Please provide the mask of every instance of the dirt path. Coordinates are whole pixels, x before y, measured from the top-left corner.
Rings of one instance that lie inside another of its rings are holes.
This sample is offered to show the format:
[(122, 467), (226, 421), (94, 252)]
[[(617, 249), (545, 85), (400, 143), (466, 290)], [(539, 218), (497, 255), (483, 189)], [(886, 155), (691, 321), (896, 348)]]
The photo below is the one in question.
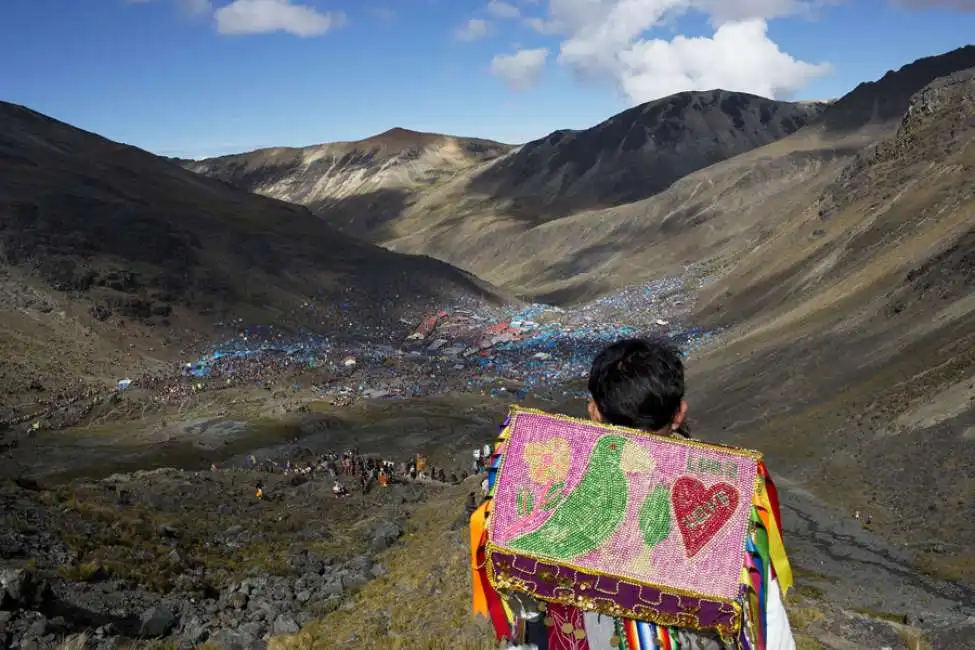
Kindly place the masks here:
[(975, 589), (923, 575), (910, 565), (910, 555), (864, 528), (855, 518), (837, 511), (808, 492), (780, 477), (776, 480), (782, 501), (785, 539), (790, 558), (797, 567), (797, 583), (801, 586), (821, 591), (827, 599), (846, 609), (872, 615), (901, 619), (925, 628), (971, 626), (972, 643), (975, 648)]

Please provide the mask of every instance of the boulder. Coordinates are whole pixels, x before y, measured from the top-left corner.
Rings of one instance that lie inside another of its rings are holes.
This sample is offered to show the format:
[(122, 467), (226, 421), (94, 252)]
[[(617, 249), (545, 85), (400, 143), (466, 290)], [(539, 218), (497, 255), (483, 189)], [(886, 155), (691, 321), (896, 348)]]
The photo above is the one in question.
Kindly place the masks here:
[(271, 632), (275, 635), (285, 635), (297, 633), (300, 629), (300, 627), (296, 621), (289, 615), (285, 614), (278, 615), (273, 624)]
[(374, 552), (379, 552), (387, 549), (397, 542), (403, 534), (402, 526), (398, 522), (386, 520), (381, 522), (373, 528), (370, 544), (370, 550)]
[(163, 606), (155, 606), (145, 611), (140, 617), (140, 621), (139, 636), (143, 638), (158, 638), (166, 636), (176, 627), (178, 620), (171, 610)]

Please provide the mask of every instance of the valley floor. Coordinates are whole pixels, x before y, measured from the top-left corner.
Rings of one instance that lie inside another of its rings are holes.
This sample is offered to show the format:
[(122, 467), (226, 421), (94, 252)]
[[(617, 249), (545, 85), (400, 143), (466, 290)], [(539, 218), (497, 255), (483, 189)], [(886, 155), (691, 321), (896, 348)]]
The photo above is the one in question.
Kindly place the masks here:
[[(328, 481), (241, 469), (249, 457), (282, 465), (353, 447), (401, 460), (420, 453), (459, 478), (471, 467), (470, 449), (490, 440), (511, 402), (583, 416), (582, 379), (590, 355), (608, 340), (634, 332), (671, 330), (697, 345), (708, 341), (678, 321), (692, 295), (651, 284), (572, 313), (545, 310), (442, 318), (419, 325), (420, 340), (344, 348), (325, 341), (320, 348), (282, 345), (249, 332), (168, 377), (139, 379), (87, 409), (79, 426), (25, 431), (7, 448), (0, 470), (21, 480), (4, 485), (4, 528), (16, 538), (0, 561), (6, 584), (23, 584), (16, 616), (0, 616), (0, 631), (21, 649), (51, 646), (66, 634), (86, 634), (89, 647), (112, 649), (119, 639), (149, 636), (156, 622), (178, 648), (208, 643), (231, 647), (260, 647), (267, 635), (272, 648), (493, 648), (487, 627), (469, 619), (464, 497), (476, 484), (409, 484), (335, 501)], [(798, 571), (797, 587), (789, 602), (800, 648), (975, 648), (975, 588), (920, 573), (909, 548), (889, 543), (866, 522), (817, 498), (800, 477), (780, 476), (787, 544)], [(390, 550), (365, 553), (378, 525), (407, 531)], [(260, 479), (274, 499), (258, 503), (252, 491)], [(621, 323), (621, 312), (640, 318)], [(418, 397), (403, 388), (421, 386)], [(138, 471), (167, 466), (177, 470)], [(537, 378), (558, 375), (550, 384)]]

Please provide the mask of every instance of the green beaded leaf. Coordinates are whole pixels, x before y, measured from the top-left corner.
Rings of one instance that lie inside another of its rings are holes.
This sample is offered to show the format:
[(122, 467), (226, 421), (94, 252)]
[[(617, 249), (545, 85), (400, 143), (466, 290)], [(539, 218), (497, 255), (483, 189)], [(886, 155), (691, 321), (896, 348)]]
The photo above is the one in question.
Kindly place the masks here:
[(534, 511), (534, 498), (530, 490), (524, 488), (517, 494), (516, 505), (516, 511), (519, 516), (528, 516)]
[(666, 485), (660, 484), (650, 493), (641, 508), (639, 516), (639, 523), (646, 545), (651, 548), (667, 538), (671, 531), (670, 491)]

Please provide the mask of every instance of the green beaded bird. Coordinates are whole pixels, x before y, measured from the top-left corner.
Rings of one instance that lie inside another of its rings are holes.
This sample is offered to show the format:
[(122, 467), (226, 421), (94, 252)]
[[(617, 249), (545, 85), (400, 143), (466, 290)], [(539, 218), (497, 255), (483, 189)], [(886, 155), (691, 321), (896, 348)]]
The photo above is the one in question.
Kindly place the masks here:
[(653, 460), (643, 447), (618, 435), (606, 435), (598, 440), (592, 451), (580, 483), (556, 508), (549, 519), (538, 529), (515, 539), (507, 545), (510, 549), (563, 560), (567, 560), (584, 555), (601, 546), (618, 528), (626, 515), (628, 492), (626, 472), (648, 472), (653, 466)]

